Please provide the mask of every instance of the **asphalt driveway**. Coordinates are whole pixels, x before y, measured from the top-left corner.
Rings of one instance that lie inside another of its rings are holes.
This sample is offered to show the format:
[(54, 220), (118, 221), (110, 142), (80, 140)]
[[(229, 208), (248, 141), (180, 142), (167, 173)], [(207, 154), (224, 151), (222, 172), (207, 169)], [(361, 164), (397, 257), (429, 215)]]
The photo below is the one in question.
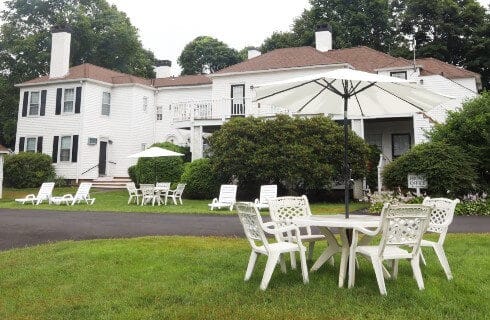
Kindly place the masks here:
[[(136, 213), (71, 212), (55, 211), (0, 209), (0, 250), (29, 246), (56, 241), (114, 238), (127, 238), (154, 235), (222, 236), (227, 237), (244, 237), (243, 231), (237, 216), (195, 215), (152, 214)], [(490, 217), (461, 217), (457, 216), (448, 231), (462, 233), (490, 233)]]

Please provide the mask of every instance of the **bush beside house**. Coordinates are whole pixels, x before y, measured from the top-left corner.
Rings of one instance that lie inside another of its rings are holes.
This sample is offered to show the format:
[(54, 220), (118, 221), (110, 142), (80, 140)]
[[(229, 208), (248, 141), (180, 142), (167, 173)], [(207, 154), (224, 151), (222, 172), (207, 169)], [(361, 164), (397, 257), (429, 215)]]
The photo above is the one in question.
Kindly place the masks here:
[(196, 199), (211, 199), (218, 195), (220, 185), (212, 169), (211, 164), (209, 159), (203, 158), (204, 159), (199, 159), (185, 165), (183, 175), (182, 173), (181, 181), (186, 183), (185, 194), (187, 198)]
[(34, 153), (23, 152), (13, 155), (9, 155), (5, 157), (4, 170), (4, 182), (6, 186), (16, 188), (37, 188), (44, 182), (54, 181), (55, 175), (55, 171), (53, 166), (51, 157), (45, 154), (39, 153)]

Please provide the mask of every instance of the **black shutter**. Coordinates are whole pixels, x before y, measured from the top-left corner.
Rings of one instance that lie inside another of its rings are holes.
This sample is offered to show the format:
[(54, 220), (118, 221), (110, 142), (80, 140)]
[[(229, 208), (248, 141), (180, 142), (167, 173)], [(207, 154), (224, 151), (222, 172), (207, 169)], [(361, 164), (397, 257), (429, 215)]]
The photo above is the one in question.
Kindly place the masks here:
[(80, 113), (81, 103), (81, 97), (82, 87), (76, 87), (75, 107), (75, 113)]
[(60, 115), (61, 113), (61, 106), (62, 92), (62, 88), (57, 88), (56, 99), (56, 106), (55, 113), (56, 115)]
[(27, 115), (28, 101), (29, 93), (30, 92), (26, 91), (24, 93), (22, 109), (22, 117), (26, 117)]
[(52, 161), (53, 163), (57, 163), (58, 148), (59, 140), (59, 136), (54, 136), (53, 141), (52, 157)]
[(41, 93), (41, 103), (40, 112), (40, 116), (45, 116), (46, 99), (47, 91), (48, 90), (42, 90)]
[(24, 152), (25, 138), (26, 137), (20, 137), (19, 142), (19, 148), (18, 152)]
[(43, 143), (43, 137), (41, 136), (39, 136), (37, 140), (37, 151), (38, 153), (42, 153)]
[(79, 136), (77, 135), (73, 135), (72, 152), (72, 162), (77, 162), (78, 146), (78, 140)]

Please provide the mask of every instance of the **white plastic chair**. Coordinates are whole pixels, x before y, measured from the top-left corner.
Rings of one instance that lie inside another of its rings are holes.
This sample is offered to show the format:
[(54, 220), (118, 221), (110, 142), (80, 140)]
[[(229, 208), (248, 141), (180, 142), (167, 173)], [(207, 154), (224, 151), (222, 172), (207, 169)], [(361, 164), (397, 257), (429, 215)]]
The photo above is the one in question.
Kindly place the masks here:
[(89, 193), (92, 185), (92, 183), (88, 182), (82, 182), (79, 186), (74, 196), (71, 194), (65, 194), (64, 196), (60, 197), (54, 197), (52, 198), (52, 202), (57, 204), (61, 204), (63, 203), (67, 205), (74, 205), (83, 201), (87, 204), (91, 205), (95, 202), (95, 198), (92, 198)]
[(157, 182), (155, 188), (155, 192), (159, 204), (163, 203), (163, 199), (166, 199), (168, 191), (170, 190), (171, 183), (169, 182)]
[[(252, 250), (248, 264), (244, 280), (248, 281), (252, 275), (258, 255), (263, 254), (268, 257), (262, 280), (260, 286), (260, 290), (266, 290), (274, 270), (278, 262), (280, 263), (282, 272), (286, 274), (286, 266), (282, 254), (299, 252), (300, 254), (303, 282), (308, 284), (308, 274), (305, 255), (306, 249), (301, 242), (300, 233), (299, 229), (295, 225), (290, 225), (283, 227), (278, 227), (274, 222), (263, 223), (262, 219), (258, 210), (252, 202), (237, 202), (236, 206), (240, 220), (244, 229), (245, 234), (252, 248)], [(288, 231), (293, 232), (297, 242), (291, 242), (281, 241), (279, 235)], [(270, 243), (264, 232), (275, 235), (278, 240), (276, 243)]]
[(186, 184), (184, 183), (179, 183), (176, 188), (177, 189), (169, 190), (167, 193), (165, 197), (165, 206), (167, 203), (167, 197), (173, 198), (172, 199), (174, 204), (177, 205), (177, 198), (182, 206), (183, 204), (182, 199), (182, 195), (184, 191)]
[(126, 184), (126, 188), (129, 194), (128, 204), (130, 204), (133, 200), (134, 198), (136, 204), (139, 205), (139, 199), (141, 196), (140, 192), (139, 191), (136, 187), (134, 182), (131, 182)]
[(50, 203), (51, 203), (52, 194), (55, 184), (54, 182), (46, 182), (48, 183), (43, 183), (40, 188), (37, 195), (31, 194), (28, 195), (24, 198), (18, 198), (14, 201), (24, 204), (29, 202), (34, 205), (34, 204), (37, 205), (41, 204), (44, 200), (47, 200), (49, 204)]
[[(445, 198), (432, 198), (426, 197), (422, 204), (434, 207), (431, 213), (429, 225), (427, 232), (439, 233), (439, 238), (437, 242), (422, 239), (421, 244), (422, 247), (432, 247), (434, 250), (446, 274), (448, 281), (453, 278), (448, 261), (446, 257), (443, 245), (449, 226), (452, 222), (456, 206), (460, 202), (459, 199), (452, 200)], [(421, 250), (421, 257), (424, 264), (426, 263)]]
[(260, 194), (259, 199), (255, 199), (255, 204), (259, 210), (261, 209), (265, 209), (269, 208), (269, 204), (268, 201), (270, 198), (276, 198), (277, 196), (277, 185), (262, 185), (260, 188)]
[(140, 184), (141, 198), (142, 196), (141, 202), (141, 206), (151, 202), (152, 205), (154, 205), (156, 201), (159, 205), (160, 203), (158, 200), (159, 196), (155, 194), (155, 186), (152, 184)]
[[(393, 280), (397, 278), (398, 268), (398, 260), (403, 259), (410, 259), (412, 270), (420, 291), (424, 289), (424, 284), (419, 264), (420, 250), (420, 244), (422, 237), (428, 226), (429, 217), (433, 207), (422, 205), (396, 205), (385, 204), (382, 210), (381, 217), (381, 222), (379, 226), (376, 230), (369, 230), (365, 228), (355, 228), (353, 232), (349, 258), (349, 288), (353, 287), (355, 282), (355, 270), (356, 254), (360, 254), (367, 258), (372, 262), (380, 292), (383, 296), (387, 294), (384, 279), (385, 272), (384, 271), (383, 261), (391, 259), (393, 268), (392, 273)], [(379, 245), (363, 245), (357, 246), (358, 232), (371, 236), (375, 236), (381, 232), (382, 236)], [(401, 248), (400, 246), (406, 247), (407, 249)]]
[[(273, 198), (269, 198), (269, 208), (271, 219), (275, 222), (282, 226), (293, 224), (292, 219), (300, 217), (308, 217), (312, 215), (307, 197), (304, 195), (299, 197), (289, 196)], [(304, 228), (305, 232), (300, 236), (301, 240), (309, 243), (308, 252), (308, 259), (311, 260), (315, 243), (317, 241), (325, 239), (325, 236), (320, 234), (313, 234), (309, 226)], [(295, 260), (292, 255), (291, 262), (294, 269), (295, 266)], [(333, 257), (330, 261), (333, 263)]]
[(220, 190), (219, 198), (215, 198), (213, 199), (211, 204), (208, 204), (208, 205), (212, 211), (215, 208), (221, 209), (223, 207), (228, 207), (231, 212), (233, 209), (233, 205), (235, 204), (236, 200), (237, 186), (235, 185), (221, 185)]

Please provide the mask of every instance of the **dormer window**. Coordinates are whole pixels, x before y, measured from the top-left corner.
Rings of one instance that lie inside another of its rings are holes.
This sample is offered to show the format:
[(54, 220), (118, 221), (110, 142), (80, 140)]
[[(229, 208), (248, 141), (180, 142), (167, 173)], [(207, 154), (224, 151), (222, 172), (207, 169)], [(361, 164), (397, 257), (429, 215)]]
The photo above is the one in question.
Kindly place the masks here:
[(393, 71), (395, 72), (390, 72), (390, 76), (393, 77), (399, 78), (401, 79), (405, 79), (406, 81), (407, 77), (407, 72), (405, 71)]

